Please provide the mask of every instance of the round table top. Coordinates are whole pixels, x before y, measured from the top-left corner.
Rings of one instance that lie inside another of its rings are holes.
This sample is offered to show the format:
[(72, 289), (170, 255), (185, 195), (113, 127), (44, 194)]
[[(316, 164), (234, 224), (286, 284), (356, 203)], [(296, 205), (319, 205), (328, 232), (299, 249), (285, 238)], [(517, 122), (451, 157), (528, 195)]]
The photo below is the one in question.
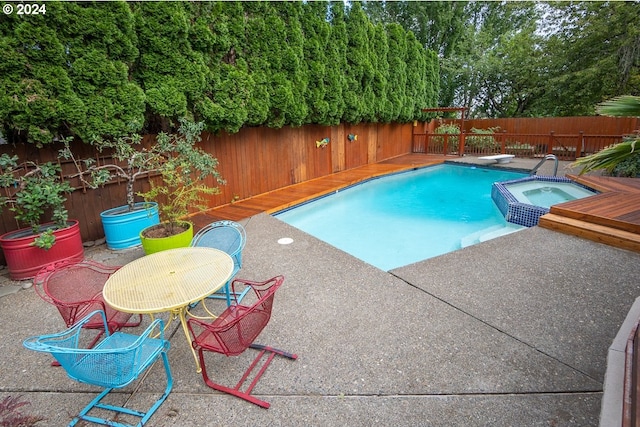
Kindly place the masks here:
[(217, 249), (202, 247), (188, 247), (162, 251), (139, 258), (123, 266), (110, 277), (104, 285), (103, 296), (107, 304), (120, 311), (131, 313), (158, 313), (181, 308), (206, 297), (222, 287), (231, 277), (234, 267), (233, 259), (224, 252)]

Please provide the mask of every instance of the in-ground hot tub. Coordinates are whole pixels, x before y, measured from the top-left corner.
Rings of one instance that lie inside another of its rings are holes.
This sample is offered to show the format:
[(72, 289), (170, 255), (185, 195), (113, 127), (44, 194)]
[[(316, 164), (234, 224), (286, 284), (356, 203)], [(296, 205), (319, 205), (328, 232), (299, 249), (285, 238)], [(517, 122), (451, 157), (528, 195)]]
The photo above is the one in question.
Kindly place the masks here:
[(507, 221), (513, 223), (529, 227), (537, 225), (540, 217), (549, 212), (549, 208), (553, 205), (598, 194), (596, 191), (563, 177), (534, 175), (529, 177), (508, 181), (494, 183), (492, 187), (492, 199)]

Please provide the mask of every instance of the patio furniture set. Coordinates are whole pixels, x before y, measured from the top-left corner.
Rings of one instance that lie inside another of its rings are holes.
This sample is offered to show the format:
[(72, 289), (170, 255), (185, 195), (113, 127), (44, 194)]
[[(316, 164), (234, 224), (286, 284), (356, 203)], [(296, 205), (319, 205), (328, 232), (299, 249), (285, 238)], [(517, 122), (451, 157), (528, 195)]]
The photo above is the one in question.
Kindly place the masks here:
[[(242, 253), (246, 240), (245, 229), (234, 221), (218, 221), (202, 229), (194, 237), (190, 247), (162, 251), (137, 259), (122, 267), (107, 266), (90, 260), (52, 264), (42, 269), (33, 282), (38, 294), (58, 309), (68, 329), (63, 332), (32, 337), (24, 341), (24, 347), (36, 351), (50, 353), (71, 379), (105, 388), (70, 422), (70, 427), (82, 420), (104, 425), (125, 426), (133, 425), (142, 426), (162, 404), (172, 389), (173, 380), (167, 354), (171, 345), (163, 334), (173, 319), (178, 319), (193, 355), (197, 372), (201, 372), (206, 386), (235, 396), (267, 409), (270, 404), (250, 394), (258, 381), (276, 355), (295, 360), (297, 355), (253, 342), (269, 322), (275, 293), (285, 279), (281, 275), (262, 281), (234, 279), (242, 265)], [(114, 389), (123, 388), (137, 379), (160, 358), (164, 365), (167, 381), (164, 392), (147, 411), (141, 411), (107, 403), (105, 397)], [(242, 353), (249, 347), (259, 352), (234, 388), (214, 382), (209, 376), (205, 364), (205, 351), (233, 357)], [(138, 418), (138, 424), (128, 424), (95, 415), (103, 415), (101, 409)], [(140, 326), (143, 315), (149, 315), (152, 323), (139, 335), (122, 332), (122, 328)], [(216, 316), (206, 304), (206, 299), (222, 299), (227, 303), (224, 311)], [(261, 367), (246, 388), (245, 383), (256, 367)], [(206, 314), (201, 316), (194, 314), (194, 310), (199, 304)], [(253, 294), (252, 303), (242, 305), (242, 299)], [(168, 313), (168, 321), (153, 317), (160, 313)]]

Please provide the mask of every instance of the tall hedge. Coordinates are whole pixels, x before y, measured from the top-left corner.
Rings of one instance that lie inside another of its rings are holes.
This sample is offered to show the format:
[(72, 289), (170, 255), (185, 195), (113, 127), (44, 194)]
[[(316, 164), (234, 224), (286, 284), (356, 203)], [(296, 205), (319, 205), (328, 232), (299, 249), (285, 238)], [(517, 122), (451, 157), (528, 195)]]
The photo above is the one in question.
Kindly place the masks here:
[(114, 137), (132, 133), (168, 130), (181, 116), (204, 121), (209, 130), (235, 132), (244, 126), (298, 126), (306, 124), (334, 125), (340, 123), (408, 121), (424, 117), (420, 108), (436, 106), (439, 84), (437, 56), (420, 45), (412, 34), (395, 25), (372, 24), (358, 2), (160, 2), (53, 2), (46, 2), (46, 15), (4, 15), (0, 17), (0, 118), (3, 134), (8, 140), (45, 144), (61, 136), (74, 135), (88, 142), (95, 137)]

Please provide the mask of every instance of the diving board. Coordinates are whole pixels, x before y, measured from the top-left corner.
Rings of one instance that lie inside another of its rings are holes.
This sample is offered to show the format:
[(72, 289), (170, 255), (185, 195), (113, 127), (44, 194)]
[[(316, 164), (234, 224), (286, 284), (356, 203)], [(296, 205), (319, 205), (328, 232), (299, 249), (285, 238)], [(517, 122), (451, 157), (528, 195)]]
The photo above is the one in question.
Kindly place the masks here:
[(515, 157), (515, 155), (509, 154), (502, 154), (498, 155), (495, 155), (479, 157), (478, 159), (481, 160), (495, 160), (500, 164), (508, 163), (512, 160), (511, 159)]

